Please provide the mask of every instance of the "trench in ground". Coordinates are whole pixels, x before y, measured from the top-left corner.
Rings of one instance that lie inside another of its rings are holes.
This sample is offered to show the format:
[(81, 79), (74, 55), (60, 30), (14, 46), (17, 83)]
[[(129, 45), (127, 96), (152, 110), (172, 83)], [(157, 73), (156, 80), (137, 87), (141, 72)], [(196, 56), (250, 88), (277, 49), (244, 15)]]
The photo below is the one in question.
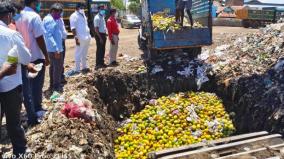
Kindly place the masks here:
[[(166, 96), (173, 93), (193, 91), (201, 91), (215, 93), (222, 100), (226, 110), (233, 122), (236, 129), (235, 135), (261, 131), (267, 131), (273, 133), (278, 133), (283, 134), (284, 113), (277, 118), (272, 117), (277, 111), (281, 110), (282, 105), (275, 103), (270, 108), (269, 103), (271, 98), (261, 99), (263, 97), (256, 94), (264, 93), (262, 81), (265, 75), (261, 75), (259, 76), (253, 75), (249, 77), (238, 78), (237, 80), (220, 81), (217, 77), (213, 76), (208, 77), (210, 80), (202, 85), (201, 90), (197, 90), (197, 85), (194, 77), (187, 78), (176, 75), (172, 81), (167, 78), (169, 74), (172, 75), (171, 72), (152, 75), (148, 73), (139, 73), (123, 72), (112, 70), (97, 71), (90, 84), (96, 88), (108, 111), (108, 113), (112, 115), (116, 121), (122, 121), (126, 119), (131, 115), (144, 109), (150, 99), (156, 99), (162, 96)], [(269, 92), (267, 96), (278, 96), (277, 91), (273, 92)], [(268, 106), (263, 106), (266, 102)], [(170, 70), (175, 72), (177, 70)], [(277, 99), (279, 104), (279, 99)]]
[[(156, 75), (150, 75), (147, 73), (138, 74), (124, 73), (109, 70), (109, 72), (102, 74), (97, 72), (92, 84), (96, 87), (102, 100), (107, 107), (108, 113), (112, 115), (116, 121), (120, 121), (124, 120), (132, 114), (141, 111), (150, 99), (156, 99), (162, 96), (166, 96), (173, 93), (192, 91), (197, 91), (197, 86), (194, 78), (177, 78), (172, 82), (164, 76)], [(226, 110), (230, 116), (237, 130), (235, 135), (259, 131), (268, 131), (282, 134), (281, 123), (280, 125), (282, 119), (275, 120), (268, 118), (274, 112), (273, 108), (270, 110), (264, 110), (265, 108), (254, 107), (254, 103), (259, 99), (256, 97), (244, 97), (243, 94), (249, 91), (246, 87), (245, 83), (253, 83), (254, 79), (247, 78), (237, 84), (231, 84), (227, 86), (224, 84), (219, 84), (214, 77), (210, 77), (210, 81), (204, 84), (203, 85), (200, 91), (215, 93), (222, 100)], [(257, 89), (253, 91), (259, 91)]]

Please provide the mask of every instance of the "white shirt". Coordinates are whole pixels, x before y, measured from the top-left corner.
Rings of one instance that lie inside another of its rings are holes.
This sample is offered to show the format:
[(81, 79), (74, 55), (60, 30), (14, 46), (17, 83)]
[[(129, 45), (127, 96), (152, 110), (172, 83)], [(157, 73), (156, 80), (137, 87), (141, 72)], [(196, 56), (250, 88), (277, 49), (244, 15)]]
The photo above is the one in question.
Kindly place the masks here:
[(87, 19), (85, 15), (85, 14), (80, 13), (77, 11), (75, 11), (70, 17), (70, 24), (71, 30), (76, 29), (77, 36), (79, 40), (84, 40), (91, 39), (90, 30), (88, 26)]
[(1, 68), (6, 61), (7, 61), (8, 57), (8, 53), (16, 44), (18, 51), (18, 64), (16, 74), (9, 76), (4, 77), (0, 82), (0, 92), (6, 92), (10, 91), (14, 89), (18, 86), (22, 84), (21, 65), (21, 64), (26, 65), (30, 62), (31, 56), (30, 52), (29, 51), (26, 47), (23, 40), (23, 37), (17, 32), (8, 28), (8, 27), (4, 22), (0, 21), (0, 47), (1, 45), (0, 54), (0, 66)]
[(22, 35), (24, 39), (24, 41), (26, 45), (30, 51), (32, 56), (31, 60), (32, 62), (35, 61), (39, 59), (45, 59), (45, 58), (42, 52), (37, 43), (36, 38), (43, 36), (44, 32), (43, 24), (41, 19), (39, 15), (31, 8), (27, 7), (25, 7), (23, 11), (21, 13), (21, 17), (20, 19), (16, 21), (16, 25), (17, 29)]
[(94, 25), (95, 29), (97, 26), (99, 28), (99, 32), (102, 33), (106, 33), (107, 32), (106, 23), (104, 18), (105, 17), (99, 14), (97, 14), (94, 19)]

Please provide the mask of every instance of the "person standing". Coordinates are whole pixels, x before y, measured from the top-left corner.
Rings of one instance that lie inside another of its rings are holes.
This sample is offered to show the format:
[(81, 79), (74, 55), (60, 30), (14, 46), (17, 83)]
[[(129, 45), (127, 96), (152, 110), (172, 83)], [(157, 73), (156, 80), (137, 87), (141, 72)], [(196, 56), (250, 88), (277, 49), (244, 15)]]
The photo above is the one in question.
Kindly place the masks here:
[(64, 64), (65, 58), (66, 48), (65, 41), (67, 38), (67, 34), (68, 36), (67, 30), (66, 30), (63, 18), (64, 14), (63, 10), (63, 6), (61, 3), (61, 8), (62, 10), (60, 11), (61, 15), (61, 17), (58, 21), (57, 19), (58, 26), (59, 25), (63, 40), (62, 38), (62, 42), (63, 49), (62, 56), (63, 54), (62, 63), (62, 72), (61, 79), (62, 77), (61, 82), (62, 84), (66, 84), (68, 82), (65, 80), (64, 69)]
[(62, 72), (63, 66), (62, 61), (63, 57), (62, 53), (63, 49), (62, 42), (62, 35), (59, 24), (57, 22), (61, 17), (61, 11), (62, 9), (60, 3), (56, 3), (52, 5), (50, 9), (50, 13), (43, 19), (43, 25), (45, 30), (45, 34), (44, 35), (48, 53), (50, 61), (50, 67), (49, 71), (50, 79), (50, 89), (54, 91), (61, 92), (62, 92), (61, 79)]
[(188, 15), (191, 26), (192, 29), (194, 23), (193, 22), (192, 13), (191, 15), (192, 4), (192, 0), (176, 0), (176, 13), (177, 11), (176, 16), (177, 22), (180, 23), (181, 26), (183, 26), (184, 15), (184, 11), (185, 9)]
[(88, 26), (87, 18), (86, 18), (84, 10), (85, 7), (83, 3), (78, 3), (76, 6), (76, 10), (70, 17), (70, 26), (74, 36), (76, 44), (75, 55), (75, 70), (72, 71), (68, 73), (70, 76), (76, 74), (80, 72), (81, 65), (82, 63), (82, 72), (88, 72), (89, 70), (89, 68), (87, 66), (87, 55), (91, 39), (90, 30)]
[[(25, 0), (25, 6), (22, 12), (21, 13), (21, 17), (20, 19), (16, 21), (16, 25), (17, 29), (22, 35), (24, 39), (24, 41), (31, 53), (31, 59), (32, 63), (37, 64), (42, 64), (46, 66), (48, 66), (50, 62), (49, 59), (44, 39), (44, 30), (41, 18), (37, 12), (40, 12), (41, 6), (41, 4), (39, 0)], [(38, 74), (35, 78), (31, 79), (30, 78), (31, 93), (32, 101), (34, 105), (34, 109), (37, 114), (37, 115), (40, 119), (43, 115), (45, 111), (42, 107), (42, 97), (44, 81), (45, 73), (45, 67), (43, 67), (38, 73)]]
[(105, 51), (106, 43), (106, 33), (107, 31), (105, 17), (105, 12), (104, 5), (100, 5), (99, 8), (99, 13), (95, 16), (94, 20), (95, 36), (97, 49), (96, 54), (96, 69), (102, 68), (107, 66), (106, 65), (104, 62)]
[(110, 17), (107, 22), (107, 26), (109, 39), (110, 41), (110, 49), (109, 53), (110, 59), (109, 58), (110, 64), (110, 65), (114, 65), (112, 66), (118, 65), (116, 58), (117, 58), (118, 45), (119, 39), (119, 33), (120, 33), (117, 21), (115, 17), (116, 13), (116, 9), (111, 9), (110, 12)]
[[(27, 122), (28, 126), (33, 126), (38, 124), (39, 122), (35, 111), (34, 108), (33, 99), (32, 101), (31, 86), (30, 81), (28, 77), (28, 67), (24, 65), (21, 66), (22, 79), (23, 85), (22, 83), (23, 91), (23, 101), (27, 114), (28, 121)], [(9, 26), (10, 29), (15, 30), (16, 30), (16, 21), (18, 21), (21, 17), (21, 12), (23, 9), (22, 5), (18, 2), (12, 2), (11, 4), (14, 9), (13, 12), (13, 16), (12, 21)]]
[[(22, 36), (17, 32), (13, 30), (8, 28), (8, 26), (11, 22), (12, 14), (10, 8), (10, 4), (4, 1), (5, 2), (0, 2), (0, 43), (1, 49), (0, 64), (1, 70), (6, 67), (6, 64), (9, 63), (13, 65), (17, 65), (16, 74), (4, 77), (0, 81), (0, 97), (1, 109), (4, 113), (6, 117), (7, 130), (13, 147), (13, 153), (17, 158), (21, 155), (25, 154), (27, 148), (26, 146), (27, 142), (24, 131), (21, 125), (20, 117), (22, 100), (22, 89), (21, 64), (28, 65), (30, 61), (31, 55), (25, 45)], [(13, 51), (12, 55), (7, 53)]]

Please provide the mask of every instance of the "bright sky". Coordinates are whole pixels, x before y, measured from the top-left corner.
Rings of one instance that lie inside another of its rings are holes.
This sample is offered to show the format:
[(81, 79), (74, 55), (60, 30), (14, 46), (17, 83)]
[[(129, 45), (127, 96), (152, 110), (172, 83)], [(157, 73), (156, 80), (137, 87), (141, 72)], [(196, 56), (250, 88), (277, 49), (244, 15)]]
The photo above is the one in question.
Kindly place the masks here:
[[(269, 3), (280, 4), (284, 4), (284, 0), (259, 0), (260, 2), (265, 3)], [(252, 1), (250, 0), (245, 0), (245, 2)]]

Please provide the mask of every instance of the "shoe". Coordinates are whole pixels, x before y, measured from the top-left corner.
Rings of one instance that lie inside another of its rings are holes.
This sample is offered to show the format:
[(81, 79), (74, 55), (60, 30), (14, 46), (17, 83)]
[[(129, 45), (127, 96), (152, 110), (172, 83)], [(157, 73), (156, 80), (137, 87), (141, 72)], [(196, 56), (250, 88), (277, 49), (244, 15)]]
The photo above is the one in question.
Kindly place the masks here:
[(89, 71), (92, 71), (88, 68), (86, 68), (80, 71), (84, 74), (91, 72)]
[(105, 64), (101, 64), (103, 65), (98, 65), (95, 67), (95, 71), (96, 70), (103, 68), (106, 68), (108, 66)]
[(80, 71), (72, 70), (69, 71), (65, 73), (65, 77), (70, 77), (76, 75), (80, 73)]
[(118, 62), (114, 61), (110, 63), (110, 66), (118, 66), (119, 65)]
[(64, 79), (62, 79), (61, 84), (65, 85), (66, 83), (67, 85), (67, 81)]

